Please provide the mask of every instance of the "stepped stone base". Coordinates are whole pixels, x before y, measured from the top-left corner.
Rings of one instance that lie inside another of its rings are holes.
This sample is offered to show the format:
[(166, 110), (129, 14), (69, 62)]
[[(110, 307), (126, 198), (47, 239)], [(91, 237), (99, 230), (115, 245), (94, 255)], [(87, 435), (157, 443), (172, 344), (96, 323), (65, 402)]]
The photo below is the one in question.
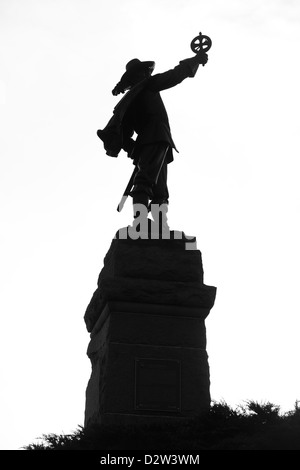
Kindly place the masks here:
[(208, 409), (210, 404), (208, 359), (206, 349), (206, 334), (204, 321), (214, 303), (217, 288), (203, 285), (203, 272), (200, 251), (186, 249), (184, 240), (129, 240), (114, 239), (104, 261), (104, 267), (99, 275), (98, 286), (86, 311), (85, 320), (91, 338), (87, 353), (92, 363), (92, 372), (86, 392), (85, 427), (94, 424), (122, 424), (182, 420), (193, 417)]

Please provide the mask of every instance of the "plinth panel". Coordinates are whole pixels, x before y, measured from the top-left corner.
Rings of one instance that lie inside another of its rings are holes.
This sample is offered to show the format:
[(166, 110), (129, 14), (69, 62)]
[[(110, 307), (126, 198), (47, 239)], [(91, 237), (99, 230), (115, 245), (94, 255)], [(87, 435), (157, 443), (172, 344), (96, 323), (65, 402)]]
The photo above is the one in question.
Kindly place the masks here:
[(161, 359), (153, 359), (139, 358), (135, 360), (135, 410), (174, 412), (180, 412), (181, 406), (181, 362)]

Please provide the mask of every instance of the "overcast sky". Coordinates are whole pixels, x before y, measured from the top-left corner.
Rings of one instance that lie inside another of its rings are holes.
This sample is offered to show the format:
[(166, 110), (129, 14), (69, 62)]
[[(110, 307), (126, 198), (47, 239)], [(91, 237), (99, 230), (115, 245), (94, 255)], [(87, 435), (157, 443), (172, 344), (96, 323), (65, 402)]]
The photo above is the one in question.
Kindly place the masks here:
[(169, 115), (173, 137), (180, 152), (169, 167), (170, 227), (196, 236), (203, 257), (205, 282), (218, 288), (216, 303), (206, 321), (212, 400), (225, 400), (234, 407), (245, 400), (270, 401), (281, 406), (284, 411), (291, 410), (300, 395), (299, 358), (299, 267), (300, 261), (299, 238), (299, 93), (300, 1), (287, 0), (0, 0), (0, 172), (1, 242), (0, 246), (1, 316), (1, 442), (1, 449), (19, 448), (45, 433), (71, 432), (83, 423), (86, 387), (90, 374), (90, 363), (86, 355), (89, 337), (82, 317), (94, 291), (103, 260), (116, 230), (132, 222), (131, 201), (117, 214), (116, 207), (133, 168), (125, 153), (114, 159), (107, 157), (95, 131), (104, 127), (118, 99), (110, 93), (122, 74), (126, 63), (133, 58), (156, 61), (156, 73), (172, 68), (182, 59), (193, 56), (189, 43), (200, 31), (210, 36), (213, 42), (207, 66), (200, 67), (196, 77), (162, 93)]

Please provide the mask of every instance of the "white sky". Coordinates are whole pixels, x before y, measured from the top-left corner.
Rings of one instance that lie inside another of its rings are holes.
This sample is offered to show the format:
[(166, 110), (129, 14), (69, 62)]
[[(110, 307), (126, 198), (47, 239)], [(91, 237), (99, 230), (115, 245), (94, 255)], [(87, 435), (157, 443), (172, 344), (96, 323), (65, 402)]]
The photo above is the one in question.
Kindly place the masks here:
[(134, 57), (156, 61), (156, 72), (162, 72), (177, 65), (179, 60), (192, 56), (189, 43), (200, 31), (210, 36), (213, 42), (208, 64), (199, 70), (195, 78), (162, 93), (169, 115), (173, 136), (180, 153), (169, 167), (170, 204), (169, 219), (171, 227), (196, 236), (203, 258), (206, 284), (218, 287), (216, 303), (206, 322), (207, 328), (212, 400), (224, 399), (234, 407), (248, 399), (273, 402), (286, 411), (292, 409), (296, 399), (300, 399), (299, 352), (299, 237), (299, 94), (300, 0), (0, 0), (0, 186), (1, 230), (0, 234), (1, 330), (1, 388), (1, 449), (14, 449), (30, 443), (44, 433), (72, 432), (83, 422), (86, 386), (90, 375), (90, 363), (85, 353), (90, 339), (82, 317), (93, 293), (105, 254), (117, 229), (131, 222), (131, 200), (120, 215), (115, 210), (133, 167), (124, 152), (117, 160), (107, 157), (96, 134), (98, 128), (104, 127), (117, 100), (110, 92), (124, 71), (125, 64)]

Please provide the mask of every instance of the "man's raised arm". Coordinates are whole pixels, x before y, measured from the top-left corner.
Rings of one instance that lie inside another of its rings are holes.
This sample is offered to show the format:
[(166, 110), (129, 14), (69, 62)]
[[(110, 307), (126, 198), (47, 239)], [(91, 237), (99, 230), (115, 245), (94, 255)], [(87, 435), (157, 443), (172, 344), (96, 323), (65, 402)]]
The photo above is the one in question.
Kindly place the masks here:
[(205, 65), (208, 59), (207, 53), (203, 52), (198, 54), (191, 58), (185, 59), (179, 62), (179, 63), (175, 68), (160, 74), (157, 74), (151, 77), (150, 78), (148, 83), (147, 88), (153, 91), (158, 92), (175, 86), (180, 83), (185, 79), (189, 77), (194, 77), (197, 71), (200, 64)]

